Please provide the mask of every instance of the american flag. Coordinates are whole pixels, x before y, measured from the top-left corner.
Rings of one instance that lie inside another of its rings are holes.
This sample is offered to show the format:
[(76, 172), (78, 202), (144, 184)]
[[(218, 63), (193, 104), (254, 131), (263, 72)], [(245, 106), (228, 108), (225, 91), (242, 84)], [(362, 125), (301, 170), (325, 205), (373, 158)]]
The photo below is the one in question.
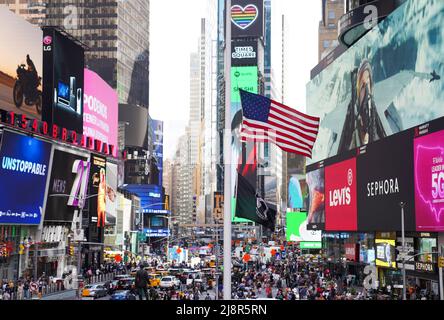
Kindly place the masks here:
[(268, 142), (272, 142), (278, 146), (283, 150), (290, 153), (296, 153), (311, 158), (312, 156), (312, 149), (316, 140), (319, 128), (320, 119), (312, 116), (306, 115), (296, 110), (263, 96), (251, 93), (240, 89), (240, 94), (243, 113), (243, 117), (241, 133), (241, 141)]

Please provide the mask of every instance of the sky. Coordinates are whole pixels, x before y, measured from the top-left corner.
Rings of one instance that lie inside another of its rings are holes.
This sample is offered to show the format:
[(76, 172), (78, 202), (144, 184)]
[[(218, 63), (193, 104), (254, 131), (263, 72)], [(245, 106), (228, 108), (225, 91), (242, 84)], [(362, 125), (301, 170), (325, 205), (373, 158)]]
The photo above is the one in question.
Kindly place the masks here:
[[(200, 19), (206, 15), (207, 2), (217, 0), (168, 0), (151, 0), (150, 5), (150, 115), (155, 119), (164, 120), (164, 157), (171, 159), (175, 151), (179, 137), (184, 133), (189, 117), (189, 95), (190, 53), (197, 51), (200, 32)], [(285, 104), (301, 111), (305, 111), (305, 88), (310, 79), (310, 70), (318, 63), (318, 26), (321, 19), (321, 0), (300, 1), (292, 0), (272, 0), (272, 66), (275, 70), (275, 75), (281, 78), (281, 14), (285, 12)]]

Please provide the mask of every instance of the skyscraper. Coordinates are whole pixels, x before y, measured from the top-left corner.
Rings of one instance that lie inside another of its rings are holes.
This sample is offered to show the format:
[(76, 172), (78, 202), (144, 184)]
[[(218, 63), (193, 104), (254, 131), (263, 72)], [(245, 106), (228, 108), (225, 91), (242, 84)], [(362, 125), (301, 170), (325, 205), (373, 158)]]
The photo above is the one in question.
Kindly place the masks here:
[(334, 0), (322, 0), (322, 19), (319, 23), (319, 32), (318, 57), (319, 61), (323, 59), (329, 53), (338, 46), (338, 24), (339, 20), (344, 13), (344, 1)]

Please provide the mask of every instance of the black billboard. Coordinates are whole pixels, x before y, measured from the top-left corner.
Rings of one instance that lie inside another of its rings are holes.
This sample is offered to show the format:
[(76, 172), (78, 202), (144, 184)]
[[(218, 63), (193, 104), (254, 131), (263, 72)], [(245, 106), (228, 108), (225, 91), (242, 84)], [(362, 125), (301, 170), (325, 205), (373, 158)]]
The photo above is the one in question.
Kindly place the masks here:
[(90, 167), (89, 156), (80, 153), (75, 154), (56, 149), (54, 150), (51, 174), (45, 213), (44, 221), (63, 222), (72, 222), (75, 211), (79, 212), (79, 209), (85, 205), (85, 198), (87, 195)]
[(264, 5), (263, 0), (233, 0), (231, 4), (231, 28), (232, 38), (252, 37), (257, 38), (263, 37), (264, 31)]
[(125, 122), (125, 147), (137, 147), (145, 149), (148, 149), (148, 108), (147, 108), (132, 104), (119, 104), (119, 122)]
[(258, 51), (258, 46), (257, 41), (249, 41), (242, 40), (238, 41), (233, 41), (231, 49), (232, 50), (231, 54), (232, 60), (232, 66), (257, 66), (258, 60), (257, 58), (258, 54), (257, 49)]
[(88, 240), (94, 242), (101, 242), (102, 236), (106, 221), (106, 159), (98, 155), (92, 154), (90, 159), (91, 165), (89, 180), (89, 223)]
[(396, 231), (401, 230), (401, 202), (405, 202), (405, 231), (415, 231), (415, 221), (414, 214), (415, 206), (414, 202), (413, 131), (409, 130), (357, 149), (359, 154), (357, 160), (357, 170), (358, 218), (358, 231)]
[(79, 133), (83, 133), (83, 108), (84, 86), (84, 49), (82, 46), (53, 28), (47, 27), (43, 29), (43, 62), (44, 66), (43, 75), (43, 109), (42, 120), (70, 130), (74, 130)]

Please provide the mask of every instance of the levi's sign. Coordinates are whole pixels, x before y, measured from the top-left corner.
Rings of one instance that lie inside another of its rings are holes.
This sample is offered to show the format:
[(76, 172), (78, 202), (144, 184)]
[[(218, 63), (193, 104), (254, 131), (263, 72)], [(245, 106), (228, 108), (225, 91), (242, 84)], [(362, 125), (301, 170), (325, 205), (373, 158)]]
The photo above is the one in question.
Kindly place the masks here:
[[(64, 127), (60, 127), (54, 124), (50, 126), (48, 122), (35, 119), (29, 119), (24, 115), (0, 109), (0, 122), (5, 125), (13, 127), (22, 130), (34, 133), (34, 134), (55, 140), (60, 140), (63, 142), (67, 143), (92, 151), (110, 156), (115, 155), (115, 145), (105, 143), (100, 140), (78, 133), (73, 130), (68, 130)], [(19, 167), (26, 165), (18, 162)], [(14, 164), (17, 164), (17, 159), (15, 159)], [(11, 166), (15, 167), (12, 163)]]

